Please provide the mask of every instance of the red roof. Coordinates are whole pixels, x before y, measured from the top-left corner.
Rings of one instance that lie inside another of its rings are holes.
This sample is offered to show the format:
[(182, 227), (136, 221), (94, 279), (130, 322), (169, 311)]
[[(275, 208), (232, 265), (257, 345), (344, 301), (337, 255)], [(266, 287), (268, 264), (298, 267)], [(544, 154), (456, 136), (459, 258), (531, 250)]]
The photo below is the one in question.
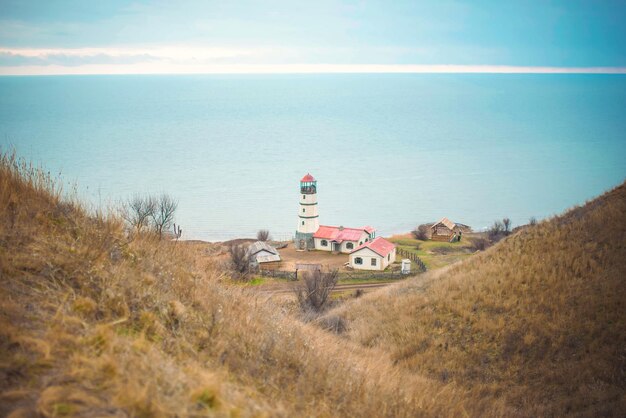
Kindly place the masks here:
[(370, 226), (365, 226), (363, 229), (370, 234), (372, 234), (375, 230), (376, 229)]
[(322, 224), (312, 237), (331, 240), (340, 242), (345, 241), (359, 241), (362, 234), (365, 230), (364, 228), (344, 228), (340, 230), (340, 227), (330, 226), (323, 226)]
[(373, 241), (367, 242), (355, 249), (350, 253), (353, 253), (365, 248), (368, 248), (380, 255), (380, 256), (385, 257), (395, 249), (395, 245), (381, 237), (376, 237)]
[(315, 181), (315, 178), (313, 176), (308, 173), (299, 181), (302, 182), (311, 182)]

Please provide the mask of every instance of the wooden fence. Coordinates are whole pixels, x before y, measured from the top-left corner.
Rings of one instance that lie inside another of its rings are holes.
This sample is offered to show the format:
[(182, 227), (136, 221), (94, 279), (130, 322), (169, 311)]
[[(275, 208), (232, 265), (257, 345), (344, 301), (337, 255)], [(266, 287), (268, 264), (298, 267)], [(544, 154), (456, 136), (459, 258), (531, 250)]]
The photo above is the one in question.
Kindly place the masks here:
[(406, 258), (414, 262), (417, 266), (419, 270), (419, 272), (425, 272), (427, 269), (425, 265), (416, 253), (410, 252), (401, 248), (397, 248), (396, 250), (398, 255), (402, 256), (400, 257)]
[[(418, 265), (418, 271), (413, 271), (409, 274), (403, 274), (400, 270), (382, 271), (361, 271), (357, 270), (351, 271), (343, 271), (339, 272), (338, 277), (339, 280), (394, 280), (401, 279), (426, 271), (426, 268), (420, 260), (416, 261), (412, 258)], [(306, 270), (296, 270), (292, 271), (278, 270), (259, 270), (258, 274), (265, 277), (288, 279), (289, 280), (298, 280)]]
[(395, 270), (391, 271), (357, 271), (339, 272), (339, 280), (390, 280), (406, 278), (407, 276), (406, 274), (402, 274), (401, 270)]
[(273, 270), (260, 270), (258, 271), (259, 275), (266, 277), (279, 278), (291, 280), (297, 280), (297, 270), (295, 271)]

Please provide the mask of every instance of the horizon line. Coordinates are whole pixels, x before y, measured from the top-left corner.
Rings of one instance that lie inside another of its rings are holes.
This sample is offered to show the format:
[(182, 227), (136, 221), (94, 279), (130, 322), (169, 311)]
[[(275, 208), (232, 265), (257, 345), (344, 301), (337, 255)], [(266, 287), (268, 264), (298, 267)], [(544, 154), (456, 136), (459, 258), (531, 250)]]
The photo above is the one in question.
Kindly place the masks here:
[(0, 66), (0, 76), (93, 75), (152, 75), (253, 74), (382, 74), (388, 73), (411, 74), (626, 74), (626, 67), (604, 66), (571, 67), (551, 66), (472, 65), (457, 65), (453, 64), (435, 65), (411, 64), (244, 64), (222, 65), (151, 65), (139, 64), (103, 65), (92, 64), (76, 66), (48, 65), (14, 66)]

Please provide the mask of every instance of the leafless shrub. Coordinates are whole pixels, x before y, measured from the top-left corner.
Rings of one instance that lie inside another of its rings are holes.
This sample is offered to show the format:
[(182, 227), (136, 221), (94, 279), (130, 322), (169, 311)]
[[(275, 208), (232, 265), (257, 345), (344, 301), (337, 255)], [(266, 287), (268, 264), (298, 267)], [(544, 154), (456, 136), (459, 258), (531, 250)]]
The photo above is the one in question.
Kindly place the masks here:
[(302, 281), (294, 286), (294, 290), (301, 308), (304, 312), (309, 311), (319, 312), (323, 311), (327, 304), (330, 294), (337, 283), (338, 277), (338, 270), (335, 269), (328, 272), (323, 272), (319, 270), (303, 272)]
[(125, 221), (129, 224), (129, 226), (139, 232), (143, 229), (148, 227), (155, 209), (156, 201), (153, 196), (143, 196), (139, 194), (135, 194), (122, 204), (121, 215)]
[(257, 232), (257, 240), (265, 242), (266, 241), (270, 240), (270, 231), (265, 229), (262, 229)]
[(429, 225), (425, 224), (422, 224), (417, 227), (411, 232), (414, 238), (423, 241), (428, 240), (429, 236)]
[(490, 243), (488, 239), (481, 237), (477, 237), (479, 238), (475, 238), (471, 239), (471, 244), (470, 249), (473, 251), (483, 251), (489, 247)]
[(505, 228), (503, 223), (499, 220), (494, 222), (494, 223), (491, 227), (487, 232), (488, 237), (490, 241), (495, 242), (499, 241), (499, 240), (505, 236), (504, 232)]
[(537, 219), (535, 217), (531, 217), (529, 220), (529, 225), (533, 226), (537, 224)]
[(346, 331), (347, 327), (346, 321), (343, 317), (336, 315), (331, 315), (329, 316), (325, 316), (319, 319), (319, 323), (320, 327), (324, 329), (335, 333), (340, 334)]
[(502, 222), (504, 229), (504, 233), (505, 235), (509, 235), (511, 231), (511, 220), (508, 218), (504, 218), (502, 221)]
[(169, 229), (173, 222), (174, 218), (174, 214), (177, 208), (178, 202), (169, 195), (167, 194), (163, 194), (156, 199), (154, 209), (151, 215), (154, 228), (160, 239), (162, 237), (163, 231)]
[(231, 263), (231, 268), (234, 273), (241, 278), (243, 278), (247, 276), (250, 270), (250, 257), (247, 251), (247, 248), (243, 245), (233, 245), (229, 247), (229, 252)]

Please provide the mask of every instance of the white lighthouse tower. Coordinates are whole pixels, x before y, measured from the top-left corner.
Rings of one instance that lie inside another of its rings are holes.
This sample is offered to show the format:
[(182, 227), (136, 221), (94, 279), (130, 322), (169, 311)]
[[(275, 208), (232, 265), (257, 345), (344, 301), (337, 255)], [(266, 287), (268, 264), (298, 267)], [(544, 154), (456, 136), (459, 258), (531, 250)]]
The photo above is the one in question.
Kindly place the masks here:
[(300, 197), (299, 202), (298, 225), (295, 240), (297, 249), (302, 250), (314, 249), (314, 244), (313, 235), (319, 228), (319, 218), (317, 204), (317, 188), (315, 178), (311, 175), (307, 173), (300, 181)]

